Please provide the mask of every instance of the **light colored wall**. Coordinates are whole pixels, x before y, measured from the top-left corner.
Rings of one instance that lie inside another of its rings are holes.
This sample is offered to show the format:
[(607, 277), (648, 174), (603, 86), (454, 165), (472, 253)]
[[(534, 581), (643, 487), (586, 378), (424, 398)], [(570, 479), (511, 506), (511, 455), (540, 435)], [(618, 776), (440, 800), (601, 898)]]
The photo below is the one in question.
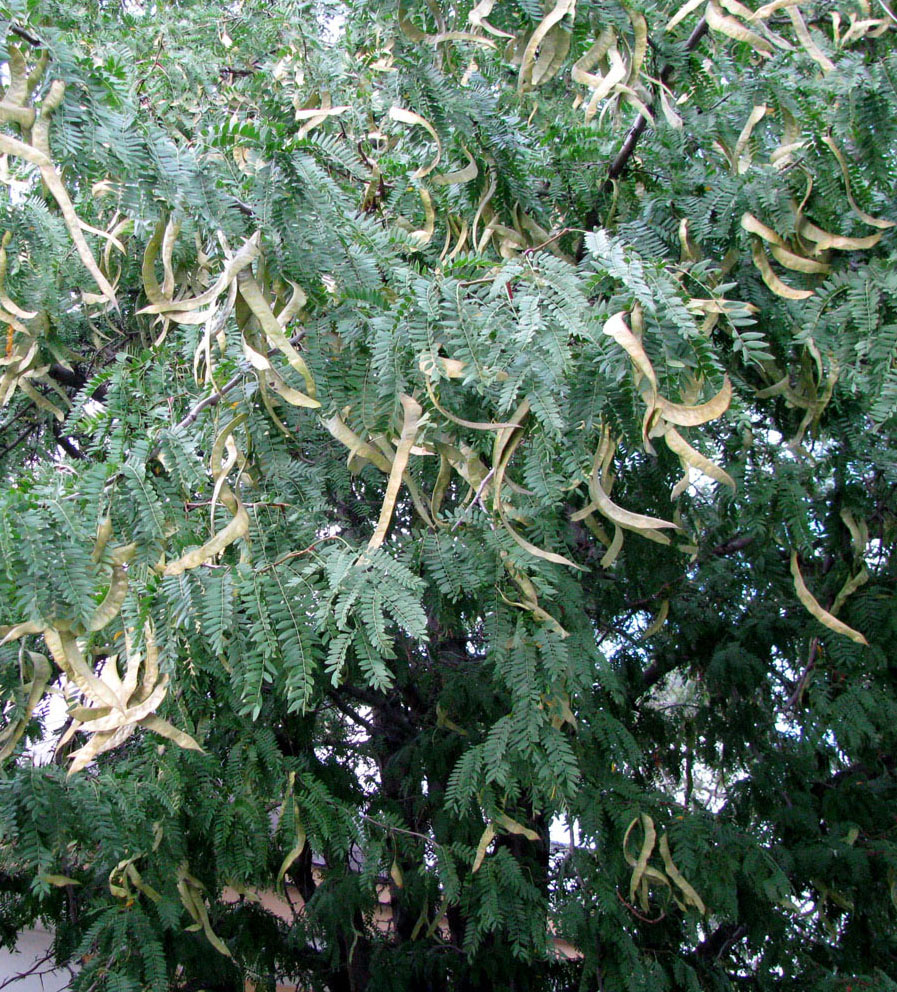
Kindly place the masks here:
[(69, 988), (71, 976), (67, 970), (53, 971), (51, 963), (40, 965), (33, 974), (15, 977), (32, 969), (36, 962), (48, 952), (52, 941), (52, 935), (41, 928), (24, 932), (20, 935), (15, 951), (11, 952), (6, 949), (0, 949), (0, 988), (5, 992), (63, 992)]

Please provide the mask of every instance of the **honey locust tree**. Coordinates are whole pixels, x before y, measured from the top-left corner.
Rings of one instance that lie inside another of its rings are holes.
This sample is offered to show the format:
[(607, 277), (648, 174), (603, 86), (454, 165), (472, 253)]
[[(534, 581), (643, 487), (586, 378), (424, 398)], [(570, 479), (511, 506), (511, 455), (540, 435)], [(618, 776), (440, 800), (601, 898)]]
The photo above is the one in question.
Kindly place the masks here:
[(2, 4), (0, 192), (0, 639), (0, 933), (5, 944), (40, 918), (54, 927), (56, 960), (78, 966), (78, 992), (302, 987), (319, 990), (828, 990), (897, 988), (897, 602), (894, 550), (897, 473), (897, 204), (897, 19), (883, 0), (548, 0), (382, 2), (13, 0)]

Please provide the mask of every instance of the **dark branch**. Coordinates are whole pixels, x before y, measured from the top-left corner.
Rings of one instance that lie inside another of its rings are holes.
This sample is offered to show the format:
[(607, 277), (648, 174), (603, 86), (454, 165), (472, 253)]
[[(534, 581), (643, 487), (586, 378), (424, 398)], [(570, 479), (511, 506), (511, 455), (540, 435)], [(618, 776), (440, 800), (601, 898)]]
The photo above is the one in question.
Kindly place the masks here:
[(729, 948), (747, 935), (748, 929), (744, 924), (727, 923), (720, 926), (697, 947), (697, 955), (704, 960), (710, 959), (716, 964), (722, 956)]
[[(609, 169), (607, 183), (608, 185), (622, 173), (633, 154), (640, 138), (647, 124), (647, 120), (641, 113), (629, 130), (622, 146)], [(707, 32), (708, 26), (705, 18), (701, 18), (685, 44), (685, 52), (693, 51)], [(666, 84), (672, 74), (672, 66), (666, 65), (659, 76), (661, 85)]]
[(756, 535), (752, 534), (744, 534), (735, 537), (726, 542), (723, 542), (707, 552), (708, 556), (714, 556), (718, 557), (732, 554), (744, 549), (753, 544), (756, 539)]
[(43, 48), (44, 44), (40, 39), (26, 31), (26, 30), (15, 25), (9, 25), (9, 31), (16, 36), (23, 39), (36, 48)]
[(48, 368), (48, 373), (51, 377), (62, 385), (75, 389), (81, 389), (86, 384), (87, 380), (86, 376), (82, 373), (74, 369), (66, 367), (58, 363), (54, 363)]
[(14, 441), (0, 450), (0, 458), (4, 457), (8, 453), (16, 448), (39, 426), (37, 423), (32, 423), (24, 429)]
[(180, 430), (192, 424), (203, 410), (216, 405), (231, 391), (243, 381), (244, 373), (240, 372), (231, 378), (218, 392), (206, 397), (195, 405), (186, 416), (176, 425), (175, 430)]
[(365, 729), (371, 737), (377, 736), (377, 730), (371, 723), (360, 715), (351, 707), (343, 701), (334, 693), (328, 693), (329, 697), (333, 703), (340, 711), (354, 722)]
[(71, 457), (77, 460), (82, 460), (86, 458), (83, 452), (75, 446), (71, 440), (60, 432), (54, 424), (53, 432), (54, 437), (61, 448)]

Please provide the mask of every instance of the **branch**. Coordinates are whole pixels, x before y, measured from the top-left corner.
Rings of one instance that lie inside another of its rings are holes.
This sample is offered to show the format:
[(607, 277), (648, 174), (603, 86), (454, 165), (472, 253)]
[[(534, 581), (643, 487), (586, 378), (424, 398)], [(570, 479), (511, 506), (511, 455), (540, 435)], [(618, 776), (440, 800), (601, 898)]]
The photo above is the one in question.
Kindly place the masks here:
[(77, 460), (84, 460), (87, 456), (81, 450), (77, 448), (69, 438), (61, 433), (54, 424), (53, 431), (54, 438), (60, 447), (71, 457)]
[(819, 640), (816, 636), (811, 639), (808, 660), (801, 674), (796, 683), (793, 691), (786, 702), (784, 709), (785, 712), (797, 707), (800, 703), (808, 684), (815, 665), (818, 653)]
[[(44, 955), (34, 961), (31, 967), (19, 973), (9, 976), (0, 983), (0, 989), (3, 989), (10, 985), (21, 980), (31, 977), (40, 979), (43, 986), (43, 976), (49, 975), (58, 970), (55, 964), (53, 949), (47, 951)], [(42, 967), (49, 964), (51, 967)], [(71, 973), (71, 969), (67, 969)]]
[[(640, 114), (629, 130), (622, 146), (609, 169), (605, 189), (622, 173), (633, 154), (640, 138), (647, 124), (647, 119)], [(707, 33), (708, 27), (706, 19), (702, 17), (685, 43), (685, 51), (690, 52), (695, 49), (703, 37)], [(665, 85), (672, 74), (672, 67), (668, 64), (662, 70), (660, 76), (660, 84)]]
[(244, 373), (241, 371), (234, 376), (218, 391), (198, 402), (191, 410), (175, 427), (176, 431), (191, 425), (199, 416), (202, 411), (218, 404), (230, 392), (242, 382)]
[(707, 556), (724, 556), (735, 553), (748, 547), (756, 541), (756, 534), (743, 534), (735, 537), (714, 547), (707, 552)]
[(522, 252), (523, 256), (528, 256), (542, 249), (567, 234), (576, 231), (575, 229), (564, 227), (539, 244), (527, 248)]
[(15, 440), (0, 450), (0, 459), (8, 453), (14, 449), (28, 437), (39, 425), (38, 423), (33, 423), (25, 428)]
[[(243, 377), (248, 370), (248, 366), (235, 375), (216, 392), (198, 402), (182, 420), (176, 424), (173, 430), (177, 431), (190, 425), (197, 419), (202, 411), (218, 404), (243, 381)], [(161, 445), (156, 445), (147, 457), (147, 462), (158, 456), (161, 450)], [(303, 331), (289, 339), (290, 343), (295, 345), (302, 339)], [(271, 349), (268, 353), (268, 357), (275, 355), (278, 349)]]
[(51, 377), (62, 385), (78, 390), (84, 387), (88, 381), (87, 376), (72, 368), (68, 368), (58, 363), (54, 363), (49, 366), (48, 373)]
[[(696, 560), (696, 564), (702, 564), (710, 557), (724, 557), (745, 549), (754, 543), (756, 539), (756, 534), (743, 534), (730, 539), (700, 554)], [(627, 601), (622, 608), (623, 611), (631, 611), (641, 609), (654, 603), (660, 598), (665, 595), (682, 579), (681, 575), (664, 583), (650, 595), (634, 600)]]
[(431, 837), (421, 833), (405, 828), (399, 827), (377, 820), (369, 815), (364, 813), (360, 813), (363, 820), (389, 832), (395, 832), (414, 837), (423, 841), (433, 847), (438, 848), (443, 846)]
[(451, 530), (454, 531), (468, 515), (470, 511), (475, 505), (480, 504), (488, 518), (488, 511), (482, 505), (481, 499), (483, 491), (493, 475), (495, 471), (494, 465), (483, 479), (479, 486), (474, 497), (452, 526)]
[(714, 964), (718, 963), (723, 954), (735, 943), (744, 938), (748, 932), (748, 928), (743, 924), (726, 923), (720, 926), (698, 946), (697, 953), (700, 958), (706, 959), (712, 956)]
[(661, 922), (666, 916), (666, 911), (662, 910), (660, 914), (657, 918), (651, 918), (641, 913), (620, 894), (619, 890), (616, 890), (617, 897), (621, 904), (629, 910), (635, 917), (643, 922), (650, 924), (656, 924)]
[(328, 696), (337, 708), (354, 722), (365, 729), (372, 738), (377, 736), (377, 731), (371, 722), (365, 719), (346, 703), (339, 699), (337, 695), (331, 692)]
[[(344, 540), (340, 535), (327, 535), (313, 542), (303, 549), (290, 552), (273, 562), (267, 564), (256, 571), (261, 573), (278, 566), (291, 559), (302, 556), (312, 551), (321, 543), (332, 540)], [(264, 504), (267, 505), (282, 506), (286, 507), (288, 504)], [(188, 504), (188, 509), (192, 508), (193, 504)], [(207, 503), (197, 505), (208, 505)]]
[(15, 25), (9, 25), (9, 32), (24, 40), (36, 48), (40, 48), (44, 47), (43, 43), (40, 39), (26, 31), (26, 30)]

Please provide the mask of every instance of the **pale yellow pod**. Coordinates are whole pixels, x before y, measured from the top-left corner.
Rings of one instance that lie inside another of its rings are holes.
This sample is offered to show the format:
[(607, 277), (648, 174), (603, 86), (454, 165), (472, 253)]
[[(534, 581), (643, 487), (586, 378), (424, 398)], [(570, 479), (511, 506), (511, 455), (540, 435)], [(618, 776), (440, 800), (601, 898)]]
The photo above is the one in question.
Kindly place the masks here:
[(392, 517), (401, 484), (416, 438), (422, 413), (422, 409), (416, 400), (406, 394), (401, 394), (400, 399), (404, 414), (401, 434), (389, 472), (387, 487), (376, 528), (368, 544), (368, 549), (373, 550), (380, 547), (385, 539)]
[(272, 367), (265, 374), (269, 385), (285, 400), (291, 405), (300, 408), (319, 409), (321, 405), (319, 401), (288, 385), (279, 374)]
[(284, 330), (293, 317), (304, 307), (307, 300), (307, 296), (299, 284), (291, 280), (287, 280), (292, 289), (291, 297), (277, 315), (278, 322)]
[[(159, 290), (160, 301), (138, 310), (139, 314), (169, 313), (175, 311), (190, 313), (212, 304), (230, 285), (234, 278), (256, 259), (260, 254), (259, 240), (261, 234), (257, 231), (225, 264), (223, 271), (210, 288), (190, 299), (171, 300), (164, 298)], [(147, 263), (147, 253), (144, 255), (144, 277), (145, 287), (149, 285), (146, 280), (151, 268)], [(212, 312), (207, 311), (202, 323)], [(149, 262), (155, 259), (152, 255)]]
[(674, 403), (659, 395), (655, 398), (657, 406), (666, 422), (680, 426), (691, 427), (706, 423), (720, 417), (729, 407), (732, 397), (732, 388), (730, 378), (725, 375), (723, 385), (718, 393), (711, 399), (703, 404), (680, 404)]
[(862, 210), (856, 202), (853, 196), (847, 162), (842, 152), (829, 134), (823, 135), (823, 141), (836, 157), (844, 179), (848, 200), (853, 210), (860, 219), (871, 226), (884, 230), (895, 226), (895, 222), (884, 219), (876, 218)]
[(168, 299), (173, 296), (175, 285), (175, 279), (172, 260), (174, 245), (180, 230), (181, 224), (170, 219), (165, 228), (162, 241), (163, 282), (161, 288), (161, 296)]
[(505, 813), (500, 813), (495, 821), (510, 833), (524, 837), (534, 842), (541, 842), (542, 838), (538, 832), (526, 827), (510, 817)]
[(481, 0), (468, 14), (468, 22), (475, 27), (480, 27), (485, 31), (497, 37), (513, 39), (514, 35), (496, 28), (484, 19), (491, 13), (496, 0)]
[(467, 148), (462, 149), (468, 160), (468, 165), (458, 170), (433, 177), (432, 181), (434, 185), (451, 185), (464, 184), (476, 178), (478, 174), (478, 168), (475, 160), (473, 156)]
[(833, 71), (835, 67), (834, 63), (821, 50), (812, 39), (807, 26), (797, 6), (790, 4), (787, 11), (797, 37), (807, 54), (827, 73)]
[(706, 0), (687, 0), (671, 19), (667, 23), (664, 29), (667, 32), (671, 31), (683, 20), (690, 14), (702, 7), (705, 6)]
[(128, 589), (128, 574), (121, 565), (115, 565), (112, 571), (112, 575), (107, 593), (89, 620), (86, 629), (90, 632), (96, 632), (108, 625), (119, 613), (126, 597)]
[(785, 299), (796, 300), (806, 299), (812, 296), (813, 292), (809, 290), (799, 290), (786, 284), (774, 273), (759, 241), (755, 237), (752, 241), (752, 257), (755, 265), (759, 271), (764, 282), (773, 293)]
[(0, 742), (3, 746), (0, 750), (0, 764), (12, 754), (26, 728), (33, 712), (40, 701), (52, 675), (52, 667), (45, 656), (36, 652), (27, 651), (32, 667), (32, 679), (22, 687), (28, 689), (28, 695), (21, 718), (0, 731)]
[(628, 511), (613, 502), (602, 487), (600, 480), (593, 475), (590, 485), (590, 491), (596, 508), (605, 516), (613, 522), (626, 529), (635, 530), (654, 530), (666, 528), (676, 529), (676, 523)]
[(319, 406), (315, 399), (316, 389), (313, 377), (305, 361), (286, 336), (280, 323), (275, 316), (250, 270), (243, 268), (236, 277), (240, 294), (257, 319), (270, 345), (281, 352), (294, 370), (303, 377), (310, 402), (302, 404), (308, 406)]
[(50, 627), (44, 631), (44, 640), (58, 666), (86, 693), (92, 698), (116, 711), (123, 711), (124, 703), (95, 673), (85, 660), (74, 636), (68, 631)]
[(663, 436), (667, 446), (685, 462), (713, 480), (728, 486), (735, 492), (736, 484), (732, 477), (714, 462), (693, 448), (673, 427), (669, 427)]
[(710, 0), (707, 5), (705, 15), (708, 26), (711, 30), (720, 33), (737, 41), (743, 42), (749, 45), (761, 56), (769, 58), (772, 54), (772, 46), (767, 40), (747, 28), (739, 21), (733, 17), (723, 14), (715, 0)]
[(113, 749), (126, 741), (134, 732), (137, 724), (128, 724), (113, 731), (101, 732), (91, 735), (87, 743), (70, 755), (71, 764), (67, 773), (67, 777), (71, 776), (85, 768), (100, 754)]
[(575, 12), (576, 0), (557, 0), (555, 6), (543, 19), (529, 38), (523, 52), (518, 83), (519, 92), (524, 92), (532, 87), (536, 53), (548, 32), (568, 15), (572, 16)]
[(203, 752), (203, 748), (198, 744), (192, 736), (174, 726), (167, 721), (151, 713), (140, 721), (141, 726), (171, 741), (181, 748)]
[(600, 564), (602, 568), (609, 568), (616, 560), (623, 546), (625, 533), (623, 528), (616, 524), (614, 525), (614, 536), (604, 555), (601, 560)]
[[(61, 104), (65, 90), (65, 83), (61, 80), (54, 80), (42, 103), (40, 112), (32, 131), (32, 143), (37, 155), (27, 159), (38, 165), (42, 178), (56, 201), (81, 261), (93, 277), (106, 299), (116, 308), (117, 302), (113, 287), (99, 267), (82, 233), (81, 222), (51, 159), (49, 141), (49, 124), (51, 115)], [(16, 140), (4, 137), (0, 151), (5, 151), (3, 144)], [(17, 144), (24, 145), (24, 141)]]
[(655, 390), (657, 386), (656, 376), (652, 365), (640, 342), (631, 331), (624, 319), (626, 311), (622, 311), (615, 314), (608, 319), (603, 326), (603, 332), (614, 339), (629, 355), (635, 365), (639, 369)]
[(405, 124), (422, 126), (431, 136), (435, 142), (437, 148), (436, 155), (429, 165), (420, 167), (413, 174), (414, 178), (422, 178), (432, 172), (440, 160), (442, 152), (441, 140), (432, 124), (422, 116), (412, 111), (394, 105), (390, 108), (388, 115), (390, 119)]
[(432, 239), (434, 233), (435, 223), (435, 211), (429, 191), (422, 185), (419, 190), (419, 194), (424, 207), (425, 217), (425, 224), (423, 228), (411, 231), (409, 236), (416, 242), (419, 247), (427, 245)]
[(830, 270), (830, 265), (824, 262), (806, 258), (791, 251), (781, 245), (773, 244), (770, 249), (772, 255), (783, 266), (792, 270), (810, 274), (827, 274)]
[(98, 522), (96, 541), (90, 558), (95, 562), (99, 561), (108, 542), (112, 535), (113, 531), (111, 519), (107, 516)]
[(65, 420), (65, 413), (45, 396), (33, 387), (28, 380), (23, 375), (18, 381), (18, 388), (33, 401), (35, 405), (49, 413), (60, 423)]
[(833, 614), (823, 608), (809, 590), (801, 574), (796, 551), (791, 551), (791, 571), (797, 596), (800, 601), (810, 613), (831, 630), (847, 637), (859, 644), (868, 645), (868, 641), (862, 634), (836, 618)]
[(816, 244), (814, 255), (831, 248), (839, 250), (854, 251), (867, 250), (875, 246), (883, 236), (882, 232), (862, 238), (856, 238), (832, 234), (823, 230), (805, 218), (801, 218), (799, 232), (802, 237)]
[(864, 564), (860, 571), (854, 576), (847, 579), (833, 602), (831, 611), (835, 615), (849, 596), (853, 594), (856, 590), (865, 585), (869, 578), (869, 574)]
[(594, 74), (590, 71), (605, 57), (616, 39), (616, 33), (612, 27), (607, 27), (602, 30), (598, 38), (582, 56), (574, 64), (571, 69), (571, 77), (574, 82), (594, 88), (601, 85), (604, 77), (600, 74)]
[(646, 640), (658, 633), (662, 628), (668, 616), (669, 612), (670, 603), (669, 599), (664, 599), (655, 618), (638, 639), (642, 641)]
[(366, 442), (349, 428), (343, 421), (339, 415), (335, 414), (330, 418), (322, 422), (330, 434), (350, 450), (349, 459), (356, 455), (369, 461), (384, 473), (389, 475), (391, 468), (391, 462), (378, 450)]
[(667, 874), (680, 889), (687, 905), (691, 905), (703, 915), (707, 912), (705, 904), (691, 884), (687, 881), (675, 865), (672, 859), (666, 833), (663, 833), (659, 843), (659, 850), (664, 863)]
[(164, 567), (162, 574), (166, 576), (179, 575), (188, 570), (196, 568), (217, 555), (231, 544), (248, 533), (249, 527), (249, 519), (243, 504), (238, 501), (237, 513), (225, 527), (199, 548), (194, 549)]
[(737, 172), (742, 175), (750, 167), (751, 157), (748, 151), (748, 144), (754, 129), (766, 114), (767, 108), (765, 104), (754, 106), (736, 142), (733, 154), (737, 167)]
[(742, 215), (741, 222), (742, 228), (747, 231), (760, 237), (771, 244), (784, 245), (784, 240), (773, 230), (763, 223), (750, 212), (746, 212)]
[(487, 849), (495, 836), (495, 829), (494, 824), (490, 821), (483, 832), (477, 846), (475, 857), (471, 870), (472, 874), (477, 872), (480, 868), (485, 858)]
[(11, 238), (11, 232), (7, 231), (0, 242), (0, 305), (10, 313), (24, 320), (32, 319), (37, 316), (37, 311), (27, 311), (21, 308), (8, 296), (5, 286), (5, 280), (7, 268), (7, 259), (6, 246)]
[(764, 20), (777, 11), (789, 7), (798, 6), (806, 0), (772, 0), (750, 14), (748, 19), (752, 21), (757, 20)]

